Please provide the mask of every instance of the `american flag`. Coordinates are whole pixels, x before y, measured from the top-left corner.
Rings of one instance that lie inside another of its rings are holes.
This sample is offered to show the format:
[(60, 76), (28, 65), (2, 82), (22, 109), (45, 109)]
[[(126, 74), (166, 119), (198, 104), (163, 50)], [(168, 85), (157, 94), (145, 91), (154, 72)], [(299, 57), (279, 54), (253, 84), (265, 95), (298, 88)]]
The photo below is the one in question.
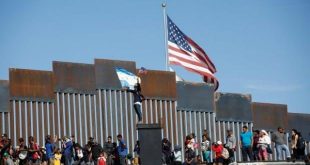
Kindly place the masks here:
[(215, 89), (216, 91), (219, 85), (218, 81), (214, 75), (216, 69), (214, 65), (202, 48), (197, 44), (193, 40), (187, 36), (173, 23), (171, 19), (167, 15), (168, 41), (168, 60), (170, 64), (183, 66), (186, 69), (192, 72), (198, 73), (198, 74), (202, 75), (205, 82), (208, 83), (214, 84)]

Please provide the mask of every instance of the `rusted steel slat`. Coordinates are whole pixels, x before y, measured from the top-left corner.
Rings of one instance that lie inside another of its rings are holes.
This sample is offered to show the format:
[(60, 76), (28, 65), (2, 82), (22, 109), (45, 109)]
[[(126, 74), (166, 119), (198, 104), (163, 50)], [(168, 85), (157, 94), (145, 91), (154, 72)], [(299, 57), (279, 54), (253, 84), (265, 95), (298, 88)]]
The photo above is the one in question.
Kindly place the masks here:
[(246, 94), (226, 93), (216, 93), (215, 96), (216, 112), (216, 116), (217, 120), (228, 121), (241, 121), (252, 122), (251, 100), (251, 95)]
[(49, 100), (49, 101), (54, 99), (53, 86), (53, 73), (50, 71), (29, 70), (23, 69), (18, 69), (10, 68), (9, 73), (10, 84), (9, 86), (11, 99), (21, 100), (39, 100), (37, 99), (44, 100)]
[(177, 99), (178, 103), (177, 108), (179, 110), (190, 110), (195, 111), (210, 112), (214, 112), (214, 91), (213, 87), (205, 83), (197, 83), (181, 82), (177, 82)]
[(295, 130), (300, 131), (304, 139), (307, 139), (305, 140), (310, 141), (310, 124), (309, 126), (310, 120), (310, 114), (296, 113), (288, 113), (288, 127), (287, 131), (290, 131), (292, 129), (297, 129)]
[(253, 117), (253, 121), (255, 129), (275, 130), (280, 126), (287, 128), (288, 124), (287, 107), (288, 106), (283, 104), (279, 104), (263, 103), (253, 102), (252, 105)]
[(90, 64), (71, 63), (65, 62), (53, 61), (53, 70), (55, 77), (55, 90), (59, 92), (70, 93), (77, 93), (94, 94), (95, 92), (95, 76), (94, 65)]
[(140, 76), (142, 83), (141, 82), (141, 87), (143, 95), (149, 98), (156, 98), (173, 100), (176, 99), (176, 85), (175, 74), (174, 72), (160, 71), (148, 70), (146, 74)]
[(0, 80), (0, 112), (9, 112), (9, 81), (7, 80)]

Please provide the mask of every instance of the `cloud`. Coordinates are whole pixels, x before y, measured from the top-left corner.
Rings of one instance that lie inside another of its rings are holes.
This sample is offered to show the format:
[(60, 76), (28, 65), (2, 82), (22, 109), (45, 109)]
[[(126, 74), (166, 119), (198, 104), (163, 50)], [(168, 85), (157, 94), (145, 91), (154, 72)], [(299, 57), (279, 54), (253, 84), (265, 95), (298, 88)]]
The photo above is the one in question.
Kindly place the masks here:
[(244, 86), (246, 87), (245, 88), (253, 90), (263, 91), (274, 92), (290, 92), (295, 91), (303, 88), (301, 87), (303, 86), (296, 84), (298, 85), (286, 84), (279, 84), (275, 85), (271, 84), (248, 84)]

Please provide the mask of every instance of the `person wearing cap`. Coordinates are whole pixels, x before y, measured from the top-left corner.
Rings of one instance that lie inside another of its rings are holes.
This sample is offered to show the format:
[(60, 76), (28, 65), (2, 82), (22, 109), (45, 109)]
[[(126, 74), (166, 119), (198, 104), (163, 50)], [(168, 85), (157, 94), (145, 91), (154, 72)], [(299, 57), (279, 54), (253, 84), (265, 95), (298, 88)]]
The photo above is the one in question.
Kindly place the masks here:
[(272, 134), (272, 142), (276, 143), (275, 144), (277, 159), (278, 160), (284, 160), (280, 157), (282, 157), (282, 153), (283, 149), (285, 151), (286, 159), (289, 161), (291, 159), (291, 155), (288, 147), (286, 144), (286, 137), (284, 133), (284, 129), (282, 127), (278, 127), (278, 131)]
[(265, 130), (261, 130), (260, 132), (260, 136), (257, 146), (258, 144), (259, 151), (259, 155), (258, 155), (260, 160), (264, 160), (264, 161), (268, 160), (268, 155), (267, 148), (269, 144), (270, 146), (271, 142), (270, 138), (268, 134)]
[(14, 165), (14, 163), (12, 159), (13, 158), (11, 158), (9, 153), (5, 152), (3, 155), (4, 165)]
[(213, 143), (212, 147), (212, 151), (215, 152), (215, 158), (214, 162), (216, 165), (220, 165), (223, 164), (224, 160), (224, 158), (222, 156), (223, 148), (224, 148), (221, 141), (217, 141), (216, 143)]
[(247, 126), (243, 126), (242, 131), (242, 133), (240, 135), (240, 145), (242, 153), (242, 160), (246, 162), (247, 160), (248, 162), (248, 156), (251, 162), (252, 160), (253, 162), (252, 144), (253, 146), (253, 135), (251, 131), (249, 131)]
[(174, 160), (173, 161), (174, 165), (182, 165), (182, 157), (181, 146), (180, 145), (176, 145), (174, 148), (173, 154)]

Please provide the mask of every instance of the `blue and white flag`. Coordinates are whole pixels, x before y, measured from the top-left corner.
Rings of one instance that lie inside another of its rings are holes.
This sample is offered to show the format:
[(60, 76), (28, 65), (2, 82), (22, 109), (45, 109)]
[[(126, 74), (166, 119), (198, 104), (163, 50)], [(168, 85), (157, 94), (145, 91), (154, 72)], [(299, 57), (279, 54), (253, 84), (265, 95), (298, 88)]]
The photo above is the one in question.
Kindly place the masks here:
[(116, 67), (116, 72), (121, 83), (121, 85), (124, 89), (124, 87), (128, 87), (130, 89), (134, 90), (134, 85), (137, 84), (139, 78), (134, 74), (122, 68), (118, 67)]

